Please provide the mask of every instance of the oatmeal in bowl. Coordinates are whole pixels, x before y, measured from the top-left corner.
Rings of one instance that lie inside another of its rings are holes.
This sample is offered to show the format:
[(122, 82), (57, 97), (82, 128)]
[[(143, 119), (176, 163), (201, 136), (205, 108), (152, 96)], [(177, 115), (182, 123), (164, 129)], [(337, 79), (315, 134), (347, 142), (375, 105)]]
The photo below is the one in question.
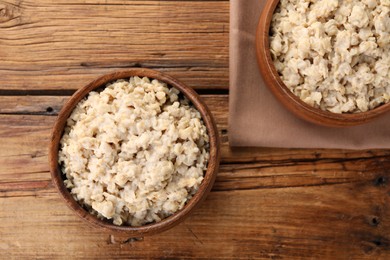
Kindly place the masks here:
[(259, 66), (266, 82), (276, 96), (291, 110), (303, 118), (313, 122), (327, 125), (340, 126), (360, 124), (387, 112), (390, 105), (390, 2), (386, 0), (340, 0), (320, 1), (272, 0), (267, 3), (259, 23), (257, 38), (257, 49)]
[(215, 178), (219, 159), (217, 147), (218, 139), (215, 125), (207, 108), (196, 94), (189, 88), (168, 76), (150, 70), (141, 69), (112, 74), (107, 78), (101, 78), (88, 86), (67, 104), (60, 115), (53, 133), (52, 153), (51, 160), (53, 180), (73, 209), (84, 217), (86, 212), (88, 219), (98, 225), (124, 231), (137, 232), (143, 234), (154, 231), (159, 232), (180, 221), (209, 191)]

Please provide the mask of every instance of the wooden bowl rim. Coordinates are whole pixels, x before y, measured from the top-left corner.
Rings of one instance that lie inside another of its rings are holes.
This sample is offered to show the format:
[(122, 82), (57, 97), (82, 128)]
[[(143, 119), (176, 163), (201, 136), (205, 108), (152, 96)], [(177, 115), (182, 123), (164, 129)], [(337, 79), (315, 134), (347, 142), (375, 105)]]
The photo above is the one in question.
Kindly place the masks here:
[(338, 114), (322, 110), (319, 108), (315, 108), (307, 104), (289, 90), (280, 77), (274, 65), (270, 50), (269, 32), (272, 19), (274, 12), (280, 1), (281, 0), (269, 0), (265, 5), (258, 23), (256, 35), (256, 43), (257, 59), (260, 71), (264, 78), (269, 75), (273, 80), (265, 80), (266, 85), (281, 103), (297, 116), (308, 121), (322, 126), (341, 127), (360, 125), (368, 122), (390, 111), (390, 102), (373, 109), (366, 112), (354, 113), (348, 113)]
[[(141, 236), (150, 235), (164, 231), (178, 224), (186, 218), (205, 198), (211, 190), (218, 171), (220, 158), (219, 139), (217, 128), (211, 112), (206, 105), (194, 90), (176, 79), (170, 76), (154, 70), (141, 68), (133, 68), (131, 69), (123, 70), (104, 75), (100, 77), (78, 90), (65, 104), (61, 110), (56, 120), (52, 131), (51, 140), (49, 146), (49, 161), (52, 180), (55, 186), (69, 207), (79, 216), (84, 220), (96, 227), (100, 227), (110, 231), (125, 233), (134, 237)], [(63, 182), (63, 176), (60, 168), (58, 164), (58, 159), (59, 143), (62, 136), (66, 121), (77, 104), (93, 90), (103, 87), (108, 83), (120, 79), (127, 79), (132, 76), (147, 77), (150, 79), (155, 79), (168, 84), (168, 86), (176, 88), (188, 98), (200, 113), (208, 131), (210, 142), (210, 157), (205, 175), (199, 189), (181, 210), (166, 218), (158, 222), (153, 223), (138, 227), (124, 226), (117, 226), (111, 223), (107, 220), (102, 220), (91, 214), (76, 201), (65, 186)]]

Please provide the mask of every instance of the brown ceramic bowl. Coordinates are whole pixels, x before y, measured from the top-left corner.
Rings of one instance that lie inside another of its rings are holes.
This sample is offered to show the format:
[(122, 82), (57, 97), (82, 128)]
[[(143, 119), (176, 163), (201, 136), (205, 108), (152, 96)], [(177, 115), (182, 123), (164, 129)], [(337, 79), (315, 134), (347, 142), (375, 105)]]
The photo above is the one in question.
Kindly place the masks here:
[(261, 15), (257, 29), (256, 38), (257, 59), (261, 73), (266, 84), (271, 91), (284, 106), (296, 115), (301, 118), (316, 124), (335, 127), (344, 127), (358, 125), (366, 123), (390, 111), (390, 103), (385, 104), (367, 112), (352, 114), (337, 114), (312, 107), (301, 100), (288, 89), (281, 79), (274, 65), (271, 55), (269, 37), (270, 26), (273, 14), (280, 0), (269, 0), (266, 3)]
[[(195, 91), (185, 85), (172, 77), (153, 70), (139, 68), (135, 68), (114, 73), (102, 76), (76, 92), (64, 106), (60, 112), (53, 128), (49, 150), (49, 160), (52, 179), (54, 184), (65, 201), (68, 206), (78, 215), (83, 219), (97, 227), (101, 227), (110, 231), (123, 232), (130, 236), (143, 236), (158, 233), (173, 227), (185, 219), (205, 198), (211, 190), (217, 174), (220, 159), (219, 140), (217, 129), (210, 111)], [(79, 101), (89, 94), (90, 91), (103, 87), (108, 83), (118, 79), (127, 79), (133, 76), (148, 77), (152, 79), (156, 79), (178, 89), (188, 98), (201, 114), (204, 122), (207, 128), (210, 140), (210, 157), (206, 173), (198, 191), (182, 210), (159, 222), (138, 227), (124, 226), (117, 226), (106, 220), (102, 220), (91, 214), (76, 201), (74, 199), (64, 184), (65, 177), (62, 173), (58, 163), (58, 159), (59, 143), (62, 136), (64, 127), (67, 119)]]

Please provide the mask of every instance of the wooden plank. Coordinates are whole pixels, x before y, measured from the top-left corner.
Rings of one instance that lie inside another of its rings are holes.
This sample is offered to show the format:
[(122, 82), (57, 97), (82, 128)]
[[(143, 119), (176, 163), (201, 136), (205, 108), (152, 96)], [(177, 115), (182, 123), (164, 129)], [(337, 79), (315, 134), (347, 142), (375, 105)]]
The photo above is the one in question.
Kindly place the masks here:
[(207, 259), (226, 258), (234, 259), (261, 258), (300, 258), (305, 255), (310, 258), (367, 259), (379, 258), (385, 259), (390, 256), (388, 209), (389, 201), (388, 184), (376, 186), (371, 181), (360, 181), (356, 182), (352, 180), (342, 184), (276, 189), (259, 189), (212, 192), (205, 202), (188, 220), (169, 231), (152, 237), (135, 238), (109, 233), (89, 227), (70, 211), (52, 188), (36, 191), (25, 191), (23, 195), (16, 193), (0, 198), (0, 216), (1, 224), (0, 258), (83, 258), (108, 258), (123, 257), (135, 259), (146, 258), (162, 259), (201, 258)]
[[(389, 203), (390, 151), (297, 150), (282, 149), (252, 148), (235, 150), (228, 148), (227, 137), (223, 138), (223, 162), (213, 191), (201, 208), (182, 224), (167, 232), (153, 237), (131, 238), (94, 229), (86, 225), (67, 208), (52, 186), (47, 164), (47, 147), (51, 126), (58, 111), (67, 97), (38, 96), (6, 97), (0, 99), (0, 132), (2, 148), (0, 152), (0, 222), (0, 258), (10, 257), (15, 258), (102, 258), (125, 257), (137, 259), (142, 258), (248, 258), (298, 258), (302, 256), (321, 258), (390, 258), (389, 218), (388, 207)], [(227, 96), (205, 95), (204, 99), (215, 115), (221, 132), (227, 134)], [(52, 107), (53, 112), (47, 112), (47, 107)]]
[[(0, 158), (1, 180), (11, 182), (23, 178), (23, 180), (48, 180), (47, 149), (51, 128), (54, 123), (55, 117), (68, 97), (50, 96), (0, 96), (0, 131), (1, 141)], [(369, 150), (365, 151), (333, 150), (286, 149), (266, 148), (253, 148), (237, 149), (229, 147), (227, 135), (228, 95), (204, 95), (203, 97), (206, 103), (210, 108), (215, 118), (222, 137), (222, 164), (233, 164), (237, 167), (246, 167), (254, 164), (257, 168), (310, 165), (307, 169), (315, 171), (316, 163), (330, 164), (335, 163), (335, 170), (345, 169), (345, 163), (350, 163), (353, 167), (353, 163), (366, 159), (382, 159), (390, 156), (390, 150)]]
[[(359, 159), (348, 161), (343, 163), (322, 161), (314, 162), (305, 162), (294, 164), (282, 164), (275, 166), (271, 166), (264, 163), (237, 165), (228, 163), (222, 164), (216, 182), (212, 191), (231, 191), (261, 189), (278, 189), (287, 188), (336, 185), (350, 183), (368, 182), (374, 185), (379, 186), (386, 184), (388, 180), (389, 174), (387, 170), (390, 166), (390, 158), (389, 156), (380, 158)], [(26, 191), (28, 196), (29, 192), (45, 189), (51, 185), (50, 175), (47, 169), (42, 171), (30, 172), (26, 170), (19, 173), (8, 173), (4, 172), (0, 173), (1, 178), (0, 185), (0, 191), (5, 193), (0, 196), (1, 197), (15, 196), (15, 192), (21, 196), (18, 191)]]
[(0, 18), (0, 78), (1, 76), (0, 89), (32, 90), (37, 89), (76, 89), (91, 81), (98, 76), (119, 69), (142, 66), (165, 71), (197, 89), (228, 89), (228, 55), (229, 1), (223, 1), (183, 1), (105, 1), (57, 1), (11, 0), (0, 2), (1, 13)]
[(171, 230), (153, 237), (133, 238), (88, 227), (66, 207), (51, 183), (47, 159), (47, 148), (51, 128), (58, 112), (70, 94), (98, 76), (118, 69), (139, 66), (154, 68), (172, 74), (195, 89), (227, 91), (228, 87), (228, 51), (229, 1), (188, 0), (184, 1), (130, 0), (9, 0), (0, 2), (0, 94), (15, 95), (35, 94), (39, 96), (0, 96), (0, 224), (0, 259), (21, 259), (128, 258), (181, 259), (185, 258), (222, 259), (274, 258), (363, 259), (390, 259), (389, 210), (390, 150), (361, 151), (258, 148), (229, 148), (227, 135), (228, 95), (202, 95), (215, 116), (222, 139), (222, 165), (212, 192), (205, 202), (188, 220)]

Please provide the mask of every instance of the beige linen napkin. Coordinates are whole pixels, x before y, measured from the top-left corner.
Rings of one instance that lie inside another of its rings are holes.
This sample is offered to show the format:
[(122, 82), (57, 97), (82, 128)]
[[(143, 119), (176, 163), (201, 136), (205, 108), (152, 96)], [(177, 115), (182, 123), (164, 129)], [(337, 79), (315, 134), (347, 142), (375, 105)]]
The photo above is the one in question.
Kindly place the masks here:
[(366, 125), (340, 129), (317, 126), (299, 119), (280, 104), (267, 89), (260, 75), (256, 59), (255, 42), (255, 33), (259, 17), (266, 0), (231, 0), (230, 18), (230, 85), (229, 138), (231, 146), (252, 146), (298, 148), (334, 148), (357, 149), (390, 148), (390, 113)]

